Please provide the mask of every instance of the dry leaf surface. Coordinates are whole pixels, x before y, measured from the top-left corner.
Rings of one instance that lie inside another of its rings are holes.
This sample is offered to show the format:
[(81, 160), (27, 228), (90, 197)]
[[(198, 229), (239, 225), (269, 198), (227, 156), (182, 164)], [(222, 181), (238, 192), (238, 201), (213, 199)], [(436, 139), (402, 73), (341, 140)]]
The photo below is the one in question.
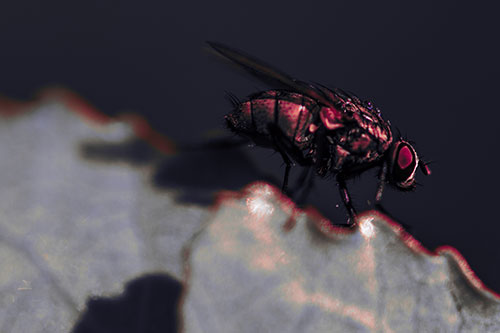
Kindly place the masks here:
[(295, 225), (289, 221), (294, 206), (281, 198), (277, 190), (263, 183), (256, 183), (241, 193), (228, 193), (221, 198), (220, 204), (210, 223), (192, 241), (189, 258), (188, 286), (183, 305), (185, 331), (193, 332), (500, 332), (500, 302), (498, 297), (484, 288), (471, 272), (462, 257), (452, 248), (442, 248), (431, 254), (397, 225), (381, 214), (374, 212), (365, 213), (360, 219), (358, 226), (349, 231), (335, 229), (315, 214), (302, 214), (297, 216)]
[(164, 272), (180, 279), (183, 268), (181, 253), (182, 247), (204, 220), (205, 210), (175, 203), (171, 192), (158, 190), (151, 185), (152, 162), (134, 166), (124, 162), (104, 163), (86, 158), (83, 152), (85, 146), (114, 145), (136, 139), (132, 126), (124, 122), (98, 123), (76, 113), (74, 109), (81, 106), (62, 100), (46, 100), (25, 107), (32, 108), (17, 115), (0, 117), (0, 264), (0, 332), (68, 332), (84, 309), (87, 297), (119, 294), (127, 281), (149, 272)]

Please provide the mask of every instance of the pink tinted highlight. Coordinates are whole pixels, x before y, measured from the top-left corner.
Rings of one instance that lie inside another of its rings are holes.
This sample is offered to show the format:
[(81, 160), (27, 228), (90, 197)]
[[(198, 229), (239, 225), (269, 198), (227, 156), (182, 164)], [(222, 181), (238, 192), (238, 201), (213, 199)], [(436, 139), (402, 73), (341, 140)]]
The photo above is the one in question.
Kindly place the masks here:
[(335, 109), (326, 107), (323, 107), (320, 112), (320, 116), (321, 120), (327, 129), (331, 130), (343, 127), (342, 118), (341, 112)]
[(252, 117), (251, 112), (251, 103), (252, 102), (248, 101), (242, 104), (240, 109), (241, 111), (240, 124), (245, 130), (249, 130), (250, 129), (252, 125), (252, 120), (251, 122)]
[(351, 146), (353, 151), (358, 151), (366, 149), (369, 145), (371, 141), (371, 140), (367, 135), (363, 133), (358, 139), (353, 142)]
[[(277, 113), (279, 109), (278, 120), (279, 118), (279, 127), (286, 132), (286, 134), (289, 138), (293, 137), (295, 129), (299, 121), (300, 113), (306, 108), (303, 106), (289, 101), (283, 100), (279, 100), (278, 104), (279, 102)], [(272, 116), (274, 118), (274, 108)]]
[(309, 132), (314, 133), (318, 128), (318, 126), (314, 124), (310, 124), (309, 128)]
[(373, 313), (368, 309), (364, 309), (356, 305), (347, 303), (342, 300), (320, 292), (308, 291), (300, 280), (293, 280), (283, 286), (283, 294), (286, 295), (288, 301), (295, 303), (301, 306), (301, 307), (310, 306), (318, 307), (324, 311), (339, 315), (340, 316), (349, 318), (355, 322), (365, 326), (366, 329), (371, 330), (375, 330), (376, 326), (376, 319)]
[(29, 101), (16, 101), (8, 98), (0, 97), (0, 116), (4, 117), (17, 116), (26, 113), (35, 109), (35, 106), (50, 101), (57, 101), (65, 105), (71, 113), (73, 112), (92, 123), (100, 125), (105, 125), (115, 121), (123, 121), (131, 125), (135, 135), (166, 155), (174, 154), (176, 150), (175, 144), (163, 135), (155, 131), (144, 118), (136, 114), (121, 115), (115, 118), (107, 115), (98, 110), (83, 98), (77, 94), (67, 89), (61, 88), (47, 88), (39, 92), (33, 100)]

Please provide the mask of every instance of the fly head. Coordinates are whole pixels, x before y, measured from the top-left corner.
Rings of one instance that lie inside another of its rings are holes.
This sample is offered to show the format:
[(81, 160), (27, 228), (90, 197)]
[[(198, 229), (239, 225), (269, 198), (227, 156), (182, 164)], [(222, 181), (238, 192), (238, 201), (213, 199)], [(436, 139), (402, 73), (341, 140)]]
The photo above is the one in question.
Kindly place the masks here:
[(419, 159), (416, 151), (410, 143), (400, 138), (398, 141), (394, 142), (389, 152), (389, 179), (391, 184), (396, 186), (399, 189), (405, 191), (412, 191), (416, 186), (416, 181), (415, 176), (417, 168), (420, 167), (424, 175), (429, 175), (431, 172), (427, 165), (423, 161)]

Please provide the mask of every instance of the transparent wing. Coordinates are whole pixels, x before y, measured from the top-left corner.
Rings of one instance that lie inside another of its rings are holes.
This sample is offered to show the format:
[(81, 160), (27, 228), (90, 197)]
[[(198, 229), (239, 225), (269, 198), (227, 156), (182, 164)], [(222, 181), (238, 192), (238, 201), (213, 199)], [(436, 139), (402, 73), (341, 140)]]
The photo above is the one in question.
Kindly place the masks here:
[(334, 103), (337, 101), (334, 94), (325, 92), (324, 88), (295, 79), (288, 75), (264, 63), (264, 62), (242, 52), (216, 42), (207, 42), (216, 52), (241, 66), (259, 79), (276, 81), (282, 84), (288, 88), (311, 98), (327, 106), (334, 107)]

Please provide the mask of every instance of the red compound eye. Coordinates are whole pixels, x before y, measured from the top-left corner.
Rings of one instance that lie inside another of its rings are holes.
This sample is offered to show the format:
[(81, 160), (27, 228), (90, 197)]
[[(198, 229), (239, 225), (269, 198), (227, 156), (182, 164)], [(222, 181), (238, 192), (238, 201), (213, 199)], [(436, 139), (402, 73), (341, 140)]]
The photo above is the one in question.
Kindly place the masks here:
[(414, 185), (414, 176), (415, 170), (417, 166), (418, 160), (416, 153), (412, 146), (408, 142), (400, 141), (395, 144), (395, 152), (392, 158), (392, 165), (393, 165), (391, 173), (392, 179), (400, 188), (411, 189)]
[(412, 164), (413, 160), (413, 155), (409, 148), (407, 146), (403, 146), (400, 150), (398, 154), (398, 161), (397, 159), (398, 166), (402, 171)]

